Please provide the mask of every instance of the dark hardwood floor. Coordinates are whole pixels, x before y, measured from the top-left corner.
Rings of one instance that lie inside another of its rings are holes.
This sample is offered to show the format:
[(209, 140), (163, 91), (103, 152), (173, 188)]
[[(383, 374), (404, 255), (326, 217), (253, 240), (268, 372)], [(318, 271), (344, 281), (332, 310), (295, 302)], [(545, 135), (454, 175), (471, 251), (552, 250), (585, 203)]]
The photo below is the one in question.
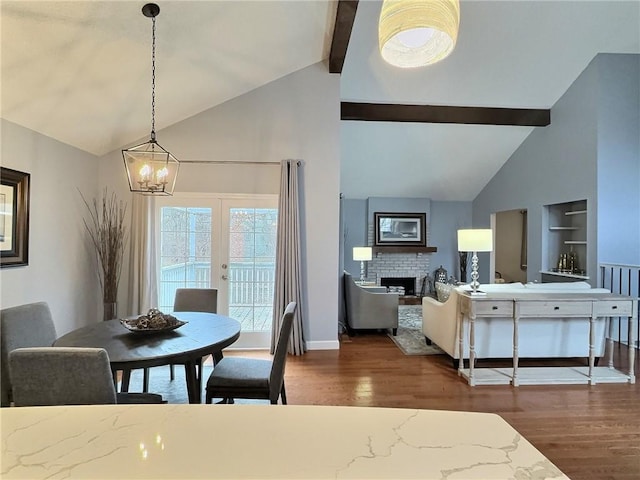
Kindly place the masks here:
[[(367, 333), (343, 338), (340, 351), (310, 351), (299, 357), (289, 356), (286, 367), (287, 398), (290, 404), (368, 406), (487, 412), (499, 414), (573, 480), (640, 480), (640, 385), (618, 384), (559, 386), (470, 386), (458, 376), (448, 356), (405, 356), (384, 333)], [(615, 347), (615, 367), (627, 365), (626, 347)], [(267, 356), (264, 352), (229, 352), (229, 355)], [(636, 375), (640, 363), (636, 354)]]

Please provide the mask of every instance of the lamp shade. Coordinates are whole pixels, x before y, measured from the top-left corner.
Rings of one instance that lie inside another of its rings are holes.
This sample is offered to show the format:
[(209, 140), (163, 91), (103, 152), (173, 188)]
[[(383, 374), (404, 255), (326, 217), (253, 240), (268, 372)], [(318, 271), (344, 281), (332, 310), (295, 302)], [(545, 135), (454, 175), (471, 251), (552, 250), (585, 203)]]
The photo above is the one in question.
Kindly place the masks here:
[(458, 250), (462, 252), (488, 252), (492, 251), (493, 243), (492, 229), (462, 229), (457, 231), (458, 237)]
[(372, 247), (353, 247), (353, 261), (368, 261), (372, 260)]
[(381, 55), (385, 61), (397, 67), (410, 68), (423, 66), (435, 63), (447, 57), (454, 49), (457, 39), (460, 16), (460, 9), (459, 0), (384, 0), (379, 19), (379, 46)]

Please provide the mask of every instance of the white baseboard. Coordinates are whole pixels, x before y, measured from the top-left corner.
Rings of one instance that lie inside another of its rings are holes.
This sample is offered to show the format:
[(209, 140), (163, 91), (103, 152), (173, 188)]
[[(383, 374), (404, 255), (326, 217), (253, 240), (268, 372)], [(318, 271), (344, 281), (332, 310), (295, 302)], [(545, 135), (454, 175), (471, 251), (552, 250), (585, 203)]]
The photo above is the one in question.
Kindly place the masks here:
[(340, 348), (338, 339), (334, 341), (309, 341), (305, 342), (306, 350), (337, 350)]

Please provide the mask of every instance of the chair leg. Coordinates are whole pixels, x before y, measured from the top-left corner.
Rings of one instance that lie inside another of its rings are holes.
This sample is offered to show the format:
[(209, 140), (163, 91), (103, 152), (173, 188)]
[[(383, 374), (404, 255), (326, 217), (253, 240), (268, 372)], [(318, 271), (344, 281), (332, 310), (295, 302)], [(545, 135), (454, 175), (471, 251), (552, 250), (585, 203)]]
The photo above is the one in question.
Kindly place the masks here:
[(144, 368), (143, 373), (143, 393), (147, 393), (149, 389), (149, 368)]
[(393, 336), (397, 336), (397, 334), (398, 328), (393, 328), (392, 330), (392, 334)]
[(131, 371), (128, 369), (122, 371), (122, 375), (121, 386), (120, 391), (124, 393), (128, 392), (130, 380)]
[(198, 386), (199, 391), (201, 392), (202, 390), (202, 384), (203, 380), (202, 378), (203, 364), (204, 358), (200, 358), (199, 362), (197, 363), (196, 364), (196, 378)]
[(283, 382), (280, 394), (282, 399), (282, 404), (285, 405), (287, 404), (285, 387), (284, 382)]
[(170, 364), (170, 379), (172, 382), (175, 378), (175, 374), (174, 365), (172, 364)]

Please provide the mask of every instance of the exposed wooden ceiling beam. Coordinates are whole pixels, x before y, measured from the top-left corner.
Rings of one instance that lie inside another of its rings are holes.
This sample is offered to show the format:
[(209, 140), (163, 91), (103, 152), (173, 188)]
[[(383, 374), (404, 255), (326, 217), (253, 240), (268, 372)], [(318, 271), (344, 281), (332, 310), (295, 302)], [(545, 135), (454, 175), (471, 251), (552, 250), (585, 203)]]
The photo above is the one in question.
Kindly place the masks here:
[(329, 69), (330, 73), (341, 73), (345, 59), (348, 45), (355, 17), (358, 4), (358, 0), (339, 0), (337, 10), (329, 59)]
[(404, 122), (500, 125), (544, 127), (550, 125), (550, 109), (529, 109), (485, 107), (415, 105), (397, 104), (381, 104), (371, 103), (341, 102), (341, 120)]

